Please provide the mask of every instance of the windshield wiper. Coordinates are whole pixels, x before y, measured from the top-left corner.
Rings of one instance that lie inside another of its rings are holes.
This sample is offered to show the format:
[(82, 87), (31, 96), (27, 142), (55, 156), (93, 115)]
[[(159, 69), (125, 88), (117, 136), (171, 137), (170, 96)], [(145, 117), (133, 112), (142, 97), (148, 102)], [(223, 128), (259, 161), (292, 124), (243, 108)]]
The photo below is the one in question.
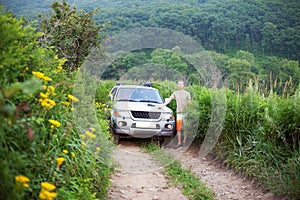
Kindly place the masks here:
[(139, 100), (129, 99), (119, 99), (116, 101), (124, 101), (135, 102), (139, 102)]

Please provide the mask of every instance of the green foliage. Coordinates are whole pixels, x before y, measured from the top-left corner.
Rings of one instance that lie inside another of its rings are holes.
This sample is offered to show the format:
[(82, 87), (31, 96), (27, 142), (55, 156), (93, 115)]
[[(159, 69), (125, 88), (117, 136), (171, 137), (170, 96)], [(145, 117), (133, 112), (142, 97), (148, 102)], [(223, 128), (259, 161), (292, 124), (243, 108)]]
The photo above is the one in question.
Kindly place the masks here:
[[(191, 130), (198, 129), (196, 139), (200, 144), (204, 139), (211, 124), (211, 118), (219, 112), (226, 112), (224, 126), (218, 142), (213, 151), (222, 162), (232, 167), (239, 172), (244, 174), (259, 181), (273, 192), (277, 194), (285, 194), (292, 198), (297, 198), (299, 195), (299, 183), (300, 177), (298, 172), (299, 168), (299, 157), (300, 153), (299, 148), (300, 135), (299, 130), (300, 114), (300, 97), (299, 88), (295, 91), (293, 95), (278, 95), (272, 92), (272, 88), (267, 94), (262, 91), (258, 81), (253, 82), (250, 80), (247, 86), (241, 94), (226, 88), (226, 103), (227, 109), (215, 111), (212, 106), (224, 99), (215, 99), (215, 95), (218, 91), (194, 85), (185, 88), (191, 92), (193, 102), (188, 109), (188, 121), (186, 125), (187, 130)], [(161, 82), (155, 84), (162, 94), (168, 97), (176, 86), (171, 82)], [(175, 110), (176, 106), (171, 108)], [(163, 86), (167, 86), (168, 90)]]
[[(153, 1), (129, 0), (122, 2), (115, 0), (108, 1), (100, 0), (92, 0), (88, 1), (70, 1), (80, 9), (92, 11), (96, 7), (101, 6), (101, 12), (95, 14), (96, 24), (109, 23), (109, 27), (105, 30), (107, 34), (115, 34), (128, 29), (140, 27), (159, 27), (179, 31), (196, 39), (203, 45), (205, 49), (217, 51), (221, 53), (233, 53), (241, 49), (249, 51), (255, 54), (264, 55), (273, 55), (290, 59), (299, 60), (299, 15), (299, 4), (297, 0), (287, 1), (278, 0), (274, 1), (269, 0), (265, 1), (245, 1), (237, 0), (221, 1), (209, 0), (203, 1), (189, 0), (177, 1), (179, 0)], [(37, 3), (29, 0), (25, 0), (21, 3), (16, 0), (12, 0), (8, 1), (2, 0), (3, 5), (16, 14), (33, 18), (33, 15), (43, 14), (50, 9), (50, 0)]]
[(44, 33), (43, 38), (46, 44), (50, 46), (54, 46), (58, 50), (58, 54), (59, 58), (66, 58), (67, 62), (64, 68), (72, 71), (78, 69), (83, 62), (85, 58), (90, 52), (90, 50), (98, 45), (100, 41), (100, 37), (99, 32), (103, 26), (96, 25), (96, 23), (92, 18), (98, 10), (96, 9), (93, 11), (87, 13), (82, 9), (78, 14), (75, 7), (71, 9), (70, 5), (64, 0), (60, 3), (55, 1), (51, 6), (54, 12), (51, 17), (43, 20), (41, 27), (41, 29)]
[[(65, 62), (64, 58), (59, 60), (51, 48), (43, 47), (38, 43), (38, 33), (32, 27), (23, 25), (23, 21), (15, 18), (11, 15), (1, 11), (0, 23), (5, 25), (3, 30), (9, 37), (9, 41), (5, 40), (5, 46), (1, 46), (0, 73), (1, 86), (0, 91), (0, 118), (1, 122), (0, 129), (0, 189), (1, 197), (5, 199), (38, 199), (43, 192), (41, 182), (47, 182), (57, 187), (51, 191), (53, 195), (57, 194), (59, 199), (89, 199), (104, 198), (109, 182), (108, 177), (111, 171), (109, 160), (109, 146), (102, 145), (108, 138), (108, 125), (105, 120), (99, 118), (100, 129), (92, 129), (95, 127), (87, 127), (86, 135), (77, 130), (73, 115), (74, 106), (81, 100), (71, 95), (74, 77), (77, 73), (68, 73), (62, 69)], [(28, 178), (17, 178), (20, 174)]]
[(0, 6), (0, 34), (2, 37), (0, 45), (1, 54), (0, 55), (0, 77), (1, 75), (0, 85), (10, 84), (19, 81), (23, 81), (29, 78), (32, 75), (28, 72), (34, 71), (38, 69), (43, 66), (51, 64), (46, 60), (47, 56), (46, 54), (46, 50), (39, 47), (38, 42), (35, 38), (41, 35), (41, 33), (35, 31), (32, 27), (28, 26), (24, 26), (24, 19), (19, 20), (15, 18), (12, 14), (4, 13)]

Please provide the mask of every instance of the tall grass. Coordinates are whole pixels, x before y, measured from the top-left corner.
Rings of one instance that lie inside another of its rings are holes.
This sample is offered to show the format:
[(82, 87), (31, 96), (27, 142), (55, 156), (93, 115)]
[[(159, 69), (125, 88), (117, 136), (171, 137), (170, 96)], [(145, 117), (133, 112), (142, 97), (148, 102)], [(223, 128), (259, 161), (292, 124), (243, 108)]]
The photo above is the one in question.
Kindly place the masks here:
[[(300, 195), (299, 193), (300, 189), (300, 149), (299, 145), (300, 133), (300, 87), (296, 91), (290, 80), (285, 84), (281, 84), (277, 83), (270, 78), (271, 83), (266, 89), (266, 85), (261, 85), (259, 80), (249, 81), (247, 87), (240, 91), (226, 90), (226, 115), (223, 129), (217, 144), (213, 150), (219, 159), (224, 163), (247, 176), (254, 178), (259, 181), (273, 192), (277, 194), (284, 194), (288, 195), (293, 199), (297, 199)], [(193, 115), (198, 117), (199, 122), (196, 140), (200, 143), (204, 140), (211, 122), (212, 114), (212, 95), (214, 91), (200, 86), (193, 85), (185, 88), (191, 92), (193, 101), (198, 102), (198, 110), (192, 112), (200, 112)], [(166, 97), (170, 94), (162, 91), (163, 96)], [(177, 109), (175, 104), (173, 110)]]

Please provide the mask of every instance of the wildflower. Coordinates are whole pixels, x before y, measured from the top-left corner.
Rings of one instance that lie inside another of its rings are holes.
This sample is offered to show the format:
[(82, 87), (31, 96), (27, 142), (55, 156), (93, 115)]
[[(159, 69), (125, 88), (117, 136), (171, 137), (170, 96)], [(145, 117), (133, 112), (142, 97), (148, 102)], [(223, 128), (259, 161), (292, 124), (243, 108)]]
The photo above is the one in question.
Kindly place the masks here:
[(75, 153), (73, 152), (71, 152), (71, 156), (74, 157), (75, 157)]
[(57, 197), (57, 193), (53, 192), (50, 192), (44, 189), (41, 189), (41, 191), (39, 195), (39, 198), (43, 200), (52, 200), (52, 199)]
[(70, 102), (63, 101), (62, 104), (68, 106), (70, 105)]
[(70, 94), (68, 94), (68, 99), (69, 99), (75, 102), (79, 102), (79, 99), (74, 96)]
[(86, 131), (86, 135), (91, 138), (96, 138), (96, 135), (89, 131)]
[(91, 132), (94, 132), (95, 130), (95, 128), (89, 128), (90, 133)]
[(46, 190), (51, 191), (56, 189), (56, 186), (50, 183), (46, 182), (42, 182), (41, 184), (42, 188)]
[(100, 151), (101, 148), (100, 147), (96, 147), (96, 151)]
[(52, 86), (48, 86), (47, 89), (47, 91), (53, 94), (54, 94), (55, 90), (56, 89)]
[(47, 82), (48, 81), (52, 81), (52, 78), (48, 77), (49, 76), (45, 76), (44, 75), (43, 80)]
[(57, 189), (56, 188), (56, 186), (50, 183), (46, 182), (42, 182), (41, 185), (42, 186), (41, 191), (39, 195), (39, 198), (43, 200), (52, 200), (52, 199), (57, 197), (57, 193), (53, 192), (50, 191)]
[(47, 99), (49, 95), (49, 93), (46, 93), (46, 94), (42, 92), (40, 92), (40, 97), (43, 99)]
[(68, 154), (69, 153), (68, 150), (63, 150), (63, 153)]
[(29, 184), (27, 183), (31, 180), (27, 177), (22, 175), (17, 175), (19, 176), (15, 176), (16, 183), (17, 182), (18, 182), (22, 184), (24, 186), (22, 187), (29, 188)]
[(38, 78), (38, 79), (43, 80), (47, 82), (48, 81), (52, 81), (52, 79), (44, 74), (44, 73), (33, 71), (32, 74)]
[(57, 166), (60, 167), (65, 160), (65, 159), (66, 158), (60, 157), (56, 159), (57, 163)]
[(57, 127), (60, 127), (61, 124), (59, 124), (61, 123), (55, 120), (49, 119), (51, 120), (47, 120), (53, 125), (53, 129), (55, 127), (59, 128)]
[(86, 140), (86, 136), (87, 135), (83, 134), (78, 135), (80, 136), (80, 138), (84, 140), (85, 138)]
[(50, 109), (56, 105), (55, 101), (54, 101), (50, 99), (39, 99), (39, 101), (43, 107)]

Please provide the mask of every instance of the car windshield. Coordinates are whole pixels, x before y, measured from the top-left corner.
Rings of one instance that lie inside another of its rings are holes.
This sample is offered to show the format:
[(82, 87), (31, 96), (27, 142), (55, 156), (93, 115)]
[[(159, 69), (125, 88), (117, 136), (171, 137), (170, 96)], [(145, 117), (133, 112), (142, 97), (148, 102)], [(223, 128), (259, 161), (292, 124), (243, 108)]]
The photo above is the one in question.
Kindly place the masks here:
[(120, 88), (118, 91), (116, 98), (117, 101), (128, 101), (143, 102), (147, 102), (158, 103), (162, 104), (163, 102), (162, 98), (158, 91), (156, 90), (144, 88)]

